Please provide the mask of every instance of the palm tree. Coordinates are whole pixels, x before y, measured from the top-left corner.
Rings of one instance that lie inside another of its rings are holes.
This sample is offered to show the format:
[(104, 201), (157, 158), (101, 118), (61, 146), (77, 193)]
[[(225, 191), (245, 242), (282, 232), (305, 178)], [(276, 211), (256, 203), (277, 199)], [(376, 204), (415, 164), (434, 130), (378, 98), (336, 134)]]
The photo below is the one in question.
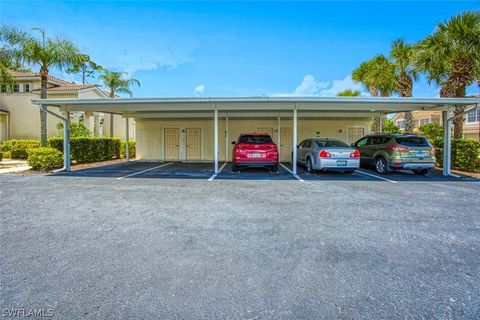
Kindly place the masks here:
[[(383, 55), (378, 55), (371, 59), (362, 63), (358, 68), (353, 71), (352, 78), (355, 82), (363, 84), (368, 91), (370, 92), (371, 96), (377, 96), (386, 97), (396, 91), (396, 85), (397, 77), (395, 71), (395, 66), (388, 58)], [(379, 131), (381, 125), (379, 119), (375, 118), (372, 125), (372, 131), (377, 132)]]
[(346, 89), (342, 91), (341, 91), (336, 94), (336, 96), (345, 97), (354, 97), (362, 95), (360, 90)]
[[(122, 94), (127, 94), (132, 97), (132, 94), (131, 88), (134, 85), (140, 86), (140, 82), (136, 79), (128, 77), (127, 73), (121, 72), (114, 72), (106, 70), (103, 70), (100, 76), (101, 81), (103, 86), (108, 88), (110, 98), (115, 98), (117, 93)], [(110, 135), (112, 138), (114, 134), (113, 129), (114, 115), (110, 113)]]
[[(417, 68), (427, 74), (427, 78), (441, 86), (440, 96), (445, 97), (458, 97), (463, 98), (466, 94), (466, 88), (478, 79), (480, 64), (479, 65), (480, 53), (480, 11), (468, 11), (453, 17), (444, 23), (440, 23), (432, 34), (420, 42), (419, 47), (419, 52), (417, 60)], [(463, 117), (459, 117), (454, 122), (454, 138), (461, 138), (463, 131)], [(465, 107), (456, 107), (454, 114), (459, 115), (464, 111)]]
[[(63, 70), (71, 66), (75, 63), (80, 63), (86, 56), (82, 55), (77, 47), (71, 41), (57, 37), (45, 39), (45, 33), (43, 29), (33, 29), (41, 32), (42, 36), (40, 41), (30, 33), (22, 31), (14, 27), (2, 26), (0, 29), (0, 41), (9, 46), (8, 49), (19, 53), (22, 61), (29, 65), (36, 65), (40, 68), (41, 84), (41, 99), (47, 99), (47, 87), (49, 72), (51, 67)], [(47, 113), (40, 109), (41, 137), (41, 144), (45, 147), (47, 140)]]
[[(415, 45), (407, 44), (403, 40), (399, 39), (392, 43), (390, 56), (395, 67), (396, 75), (396, 81), (395, 86), (397, 91), (401, 97), (412, 97), (413, 87), (413, 82), (417, 80), (418, 76), (418, 72), (414, 64), (417, 50)], [(409, 111), (404, 113), (404, 121), (405, 127), (404, 131), (407, 133), (412, 133), (414, 126), (412, 112)]]

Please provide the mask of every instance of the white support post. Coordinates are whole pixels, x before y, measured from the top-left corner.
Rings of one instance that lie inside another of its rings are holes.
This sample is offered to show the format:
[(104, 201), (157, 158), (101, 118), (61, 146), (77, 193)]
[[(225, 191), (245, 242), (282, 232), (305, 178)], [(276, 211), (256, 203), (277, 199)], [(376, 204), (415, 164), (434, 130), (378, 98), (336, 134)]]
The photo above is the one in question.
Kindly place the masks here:
[(451, 125), (452, 121), (449, 120), (450, 111), (444, 111), (442, 112), (443, 122), (444, 136), (443, 159), (443, 175), (448, 177), (451, 173)]
[(383, 133), (383, 116), (379, 116), (381, 117), (378, 117), (379, 125), (379, 133)]
[(226, 142), (225, 147), (226, 145), (225, 154), (225, 161), (227, 164), (229, 157), (229, 121), (228, 115), (226, 115), (225, 121), (225, 138)]
[(129, 121), (128, 114), (125, 114), (126, 128), (126, 133), (125, 138), (126, 136), (125, 151), (125, 157), (127, 162), (128, 162), (130, 157), (129, 156)]
[(218, 149), (218, 112), (217, 107), (215, 104), (214, 117), (214, 173), (217, 174), (218, 174)]
[(297, 174), (297, 112), (296, 105), (294, 105), (293, 116), (293, 141), (292, 145), (293, 149), (292, 164), (292, 172), (294, 175)]
[(280, 114), (278, 114), (277, 119), (277, 143), (279, 155), (280, 158), (281, 139), (281, 123)]
[(64, 142), (63, 140), (64, 146), (64, 167), (65, 171), (70, 171), (70, 113), (67, 108), (66, 113), (66, 117), (64, 123)]

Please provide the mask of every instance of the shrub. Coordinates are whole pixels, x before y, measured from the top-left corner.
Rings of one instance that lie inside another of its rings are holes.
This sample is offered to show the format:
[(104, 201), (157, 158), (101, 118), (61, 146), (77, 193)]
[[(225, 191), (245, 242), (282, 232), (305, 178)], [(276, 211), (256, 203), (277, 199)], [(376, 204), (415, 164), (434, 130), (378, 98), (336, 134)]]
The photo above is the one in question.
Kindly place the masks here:
[(62, 167), (63, 162), (63, 157), (61, 152), (54, 148), (46, 147), (40, 147), (27, 150), (28, 155), (28, 159), (27, 161), (29, 166), (31, 166), (33, 170), (49, 171), (49, 170)]
[(437, 139), (442, 139), (443, 137), (443, 127), (437, 122), (433, 122), (428, 124), (424, 124), (419, 127), (419, 134), (426, 137), (431, 143), (435, 145), (434, 142)]
[(1, 151), (0, 153), (0, 160), (1, 162), (3, 158), (3, 154)]
[[(108, 160), (120, 157), (120, 146), (121, 144), (120, 139), (116, 138), (96, 137), (78, 137), (70, 139), (70, 155), (71, 159), (76, 161), (76, 163), (84, 163)], [(63, 152), (63, 138), (59, 137), (53, 137), (48, 140), (50, 146), (62, 152)]]
[[(480, 141), (472, 139), (452, 139), (452, 167), (456, 168), (463, 171), (473, 172), (480, 169)], [(443, 148), (444, 144), (442, 138), (436, 138), (434, 141), (436, 152), (437, 163), (441, 166), (443, 166)]]
[[(70, 122), (70, 136), (71, 138), (78, 137), (90, 137), (91, 133), (87, 127), (85, 127), (83, 123), (79, 122)], [(64, 131), (64, 126), (63, 122), (58, 122), (56, 126), (58, 131), (58, 136), (63, 137)]]
[(10, 157), (13, 159), (27, 159), (27, 149), (40, 147), (40, 140), (8, 140), (3, 142), (0, 148), (2, 152), (10, 152)]
[(11, 152), (9, 151), (2, 151), (4, 159), (5, 158), (11, 158)]
[(382, 129), (383, 132), (386, 133), (401, 133), (400, 127), (399, 127), (396, 125), (394, 123), (391, 119), (385, 119)]
[[(136, 153), (136, 141), (134, 140), (129, 140), (129, 155), (131, 158), (135, 157)], [(122, 139), (121, 144), (120, 151), (122, 159), (124, 156), (125, 158), (125, 151), (126, 141)]]

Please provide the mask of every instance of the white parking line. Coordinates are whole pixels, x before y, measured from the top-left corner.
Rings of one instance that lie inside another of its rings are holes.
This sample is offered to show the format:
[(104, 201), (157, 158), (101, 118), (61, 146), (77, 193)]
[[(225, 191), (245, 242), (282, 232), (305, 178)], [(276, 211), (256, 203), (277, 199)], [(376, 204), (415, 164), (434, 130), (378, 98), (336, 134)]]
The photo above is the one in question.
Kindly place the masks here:
[(295, 178), (301, 182), (303, 182), (305, 181), (296, 174), (293, 174), (293, 171), (291, 170), (283, 164), (281, 163), (279, 163), (282, 167), (295, 177)]
[(220, 168), (218, 173), (213, 174), (208, 180), (209, 181), (213, 181), (218, 175), (223, 170), (227, 163), (224, 163)]
[(151, 171), (158, 168), (164, 167), (173, 163), (174, 162), (170, 162), (170, 163), (163, 164), (155, 167), (144, 170), (137, 172), (121, 177), (115, 178), (119, 180), (123, 179), (137, 175), (147, 172)]
[(395, 181), (379, 176), (372, 174), (359, 170), (355, 170), (355, 172), (356, 172), (366, 175), (380, 179), (386, 181), (393, 183), (397, 183), (397, 181)]

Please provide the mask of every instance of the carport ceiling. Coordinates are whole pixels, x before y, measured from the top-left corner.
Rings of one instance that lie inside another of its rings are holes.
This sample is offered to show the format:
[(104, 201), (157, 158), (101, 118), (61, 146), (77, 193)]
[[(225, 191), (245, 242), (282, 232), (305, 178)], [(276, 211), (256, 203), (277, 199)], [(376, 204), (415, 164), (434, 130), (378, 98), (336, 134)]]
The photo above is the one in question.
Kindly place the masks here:
[(338, 116), (338, 112), (351, 116), (383, 114), (406, 111), (425, 110), (445, 110), (449, 106), (463, 106), (480, 104), (480, 99), (464, 98), (406, 98), (390, 97), (386, 98), (372, 97), (240, 97), (222, 98), (126, 98), (104, 99), (48, 99), (42, 100), (38, 99), (32, 100), (34, 104), (59, 107), (63, 111), (74, 111), (101, 112), (121, 114), (127, 113), (132, 117), (152, 117), (175, 113), (185, 113), (185, 116), (205, 116), (216, 109), (221, 113), (231, 114), (237, 112), (241, 116), (250, 112), (259, 113), (284, 112), (288, 114), (295, 108), (303, 114), (309, 114), (314, 115), (319, 113)]

